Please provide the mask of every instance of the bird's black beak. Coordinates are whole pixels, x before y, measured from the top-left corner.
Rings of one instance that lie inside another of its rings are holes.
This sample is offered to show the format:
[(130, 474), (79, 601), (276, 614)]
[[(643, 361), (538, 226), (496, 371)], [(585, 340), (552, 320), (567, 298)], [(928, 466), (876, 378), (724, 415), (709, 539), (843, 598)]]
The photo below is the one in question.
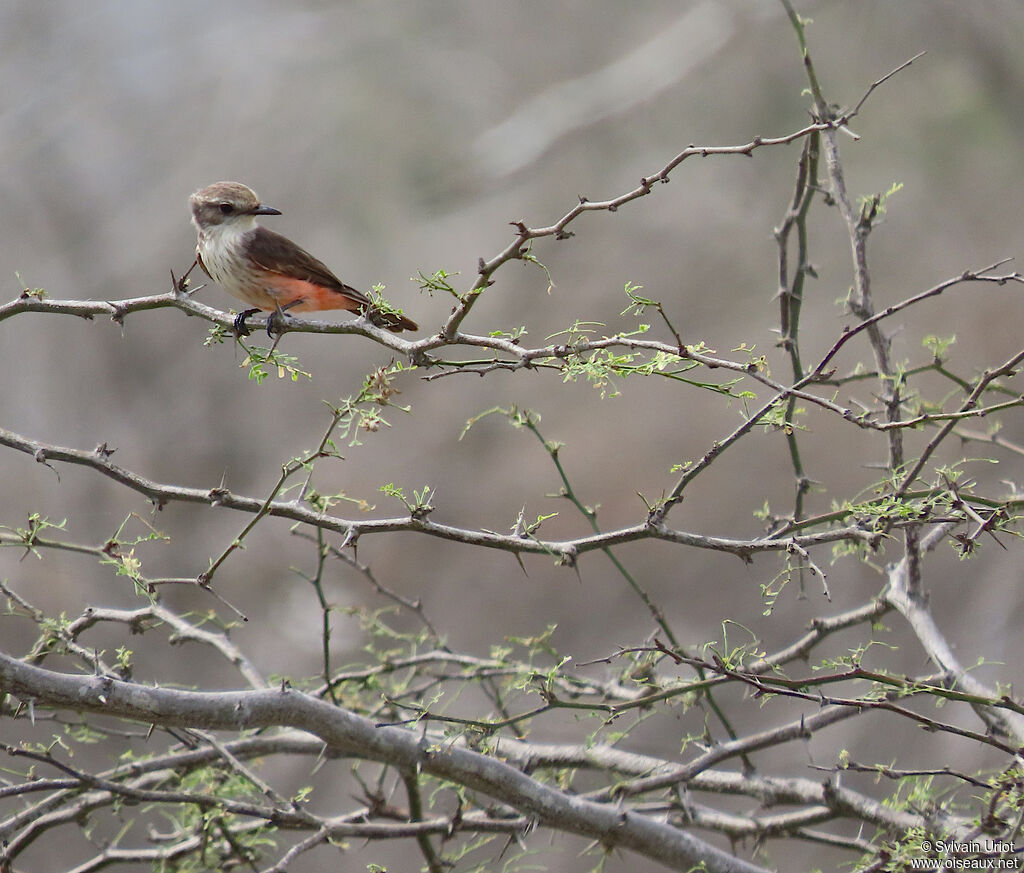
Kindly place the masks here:
[(260, 205), (250, 211), (250, 214), (257, 215), (281, 215), (282, 213), (275, 208), (264, 205)]

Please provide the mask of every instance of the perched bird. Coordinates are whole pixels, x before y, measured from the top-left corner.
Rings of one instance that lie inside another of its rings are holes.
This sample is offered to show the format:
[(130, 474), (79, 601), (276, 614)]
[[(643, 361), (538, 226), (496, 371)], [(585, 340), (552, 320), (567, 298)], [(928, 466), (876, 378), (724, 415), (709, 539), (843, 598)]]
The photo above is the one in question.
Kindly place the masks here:
[(243, 336), (249, 334), (244, 320), (260, 311), (270, 311), (268, 333), (276, 326), (286, 311), (298, 312), (340, 309), (362, 313), (374, 324), (393, 332), (418, 329), (417, 324), (403, 315), (377, 310), (363, 293), (339, 280), (328, 267), (289, 239), (258, 224), (257, 216), (282, 214), (279, 210), (262, 204), (253, 190), (238, 182), (218, 182), (193, 193), (190, 198), (192, 220), (198, 235), (196, 263), (230, 294), (254, 308), (241, 312), (235, 320), (236, 331)]

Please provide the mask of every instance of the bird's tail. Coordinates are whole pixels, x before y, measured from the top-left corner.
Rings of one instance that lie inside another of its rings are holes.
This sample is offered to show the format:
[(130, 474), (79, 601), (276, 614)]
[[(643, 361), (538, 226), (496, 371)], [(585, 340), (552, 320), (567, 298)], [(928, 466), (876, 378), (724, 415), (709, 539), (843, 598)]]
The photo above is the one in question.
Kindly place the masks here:
[(396, 333), (406, 330), (415, 331), (419, 329), (417, 323), (399, 313), (393, 312), (386, 312), (371, 306), (365, 310), (366, 317), (375, 325)]

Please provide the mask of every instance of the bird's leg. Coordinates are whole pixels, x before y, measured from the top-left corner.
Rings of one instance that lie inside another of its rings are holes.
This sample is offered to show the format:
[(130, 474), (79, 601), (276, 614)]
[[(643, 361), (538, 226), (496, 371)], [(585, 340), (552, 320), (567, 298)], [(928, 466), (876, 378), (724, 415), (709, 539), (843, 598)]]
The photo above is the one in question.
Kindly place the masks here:
[(237, 314), (234, 320), (233, 325), (234, 332), (238, 338), (250, 336), (250, 330), (246, 322), (249, 317), (262, 311), (253, 307), (252, 309), (244, 310)]
[(273, 339), (276, 333), (279, 338), (283, 334), (285, 321), (285, 309), (279, 305), (268, 315), (266, 323), (266, 330), (269, 338)]
[(273, 338), (275, 333), (279, 336), (283, 334), (287, 316), (287, 310), (305, 301), (301, 298), (282, 305), (278, 303), (267, 319), (266, 329), (269, 336)]

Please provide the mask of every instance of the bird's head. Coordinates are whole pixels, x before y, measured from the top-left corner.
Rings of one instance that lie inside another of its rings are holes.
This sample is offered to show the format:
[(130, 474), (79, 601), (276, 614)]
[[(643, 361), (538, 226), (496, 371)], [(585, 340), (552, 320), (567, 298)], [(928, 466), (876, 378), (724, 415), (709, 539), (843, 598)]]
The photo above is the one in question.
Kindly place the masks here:
[(237, 182), (218, 182), (194, 192), (190, 198), (190, 203), (193, 222), (200, 231), (226, 226), (245, 228), (255, 226), (255, 216), (264, 215), (281, 215), (280, 211), (272, 207), (263, 205), (254, 191), (245, 185)]

